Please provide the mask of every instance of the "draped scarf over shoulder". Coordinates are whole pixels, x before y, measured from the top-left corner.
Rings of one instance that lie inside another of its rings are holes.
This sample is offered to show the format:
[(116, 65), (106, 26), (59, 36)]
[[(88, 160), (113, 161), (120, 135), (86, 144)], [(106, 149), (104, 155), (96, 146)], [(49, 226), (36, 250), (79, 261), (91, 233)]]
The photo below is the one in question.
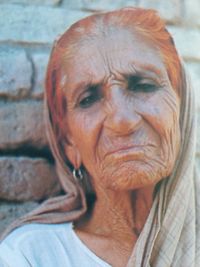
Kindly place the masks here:
[[(180, 116), (181, 138), (181, 148), (177, 159), (176, 164), (170, 177), (163, 180), (156, 195), (149, 215), (128, 262), (127, 267), (145, 267), (143, 266), (164, 267), (172, 266), (175, 267), (200, 267), (200, 184), (199, 177), (196, 175), (194, 167), (196, 138), (194, 99), (193, 93), (182, 63), (181, 90), (181, 112)], [(45, 93), (44, 106), (44, 111), (47, 133), (51, 149), (55, 159), (56, 163), (57, 172), (65, 194), (49, 199), (33, 211), (27, 214), (13, 223), (2, 236), (2, 238), (12, 230), (21, 225), (34, 222), (41, 223), (61, 223), (76, 220), (85, 213), (87, 209), (85, 193), (81, 186), (74, 178), (60, 155), (50, 121), (46, 95)]]

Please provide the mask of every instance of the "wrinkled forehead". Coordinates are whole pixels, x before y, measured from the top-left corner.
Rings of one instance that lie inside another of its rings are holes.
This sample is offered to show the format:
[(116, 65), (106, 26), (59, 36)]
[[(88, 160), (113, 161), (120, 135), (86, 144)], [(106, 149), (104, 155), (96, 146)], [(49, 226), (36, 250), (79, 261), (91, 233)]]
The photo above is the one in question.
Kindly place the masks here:
[[(65, 43), (65, 51), (64, 58), (67, 59), (73, 58), (76, 56), (87, 58), (85, 57), (91, 57), (91, 53), (94, 56), (95, 49), (103, 53), (104, 51), (109, 52), (115, 51), (120, 49), (124, 49), (131, 44), (134, 46), (134, 44), (140, 43), (142, 51), (144, 48), (145, 44), (155, 48), (155, 44), (151, 39), (144, 35), (134, 28), (129, 27), (125, 26), (121, 27), (117, 25), (107, 25), (102, 26), (100, 22), (94, 26), (93, 23), (90, 28), (87, 24), (87, 28), (82, 27), (84, 26), (74, 28), (73, 31), (66, 32)], [(90, 48), (92, 49), (90, 52)]]
[(88, 76), (88, 79), (98, 75), (99, 77), (103, 77), (106, 73), (118, 71), (126, 72), (131, 65), (134, 68), (142, 68), (142, 66), (156, 66), (154, 67), (161, 71), (165, 71), (165, 67), (161, 57), (159, 49), (153, 44), (151, 40), (143, 36), (136, 31), (124, 28), (108, 27), (103, 31), (91, 33), (86, 36), (81, 36), (69, 49), (70, 53), (68, 52), (64, 57), (62, 68), (62, 74), (67, 75), (69, 80), (74, 79), (78, 75), (76, 79)]

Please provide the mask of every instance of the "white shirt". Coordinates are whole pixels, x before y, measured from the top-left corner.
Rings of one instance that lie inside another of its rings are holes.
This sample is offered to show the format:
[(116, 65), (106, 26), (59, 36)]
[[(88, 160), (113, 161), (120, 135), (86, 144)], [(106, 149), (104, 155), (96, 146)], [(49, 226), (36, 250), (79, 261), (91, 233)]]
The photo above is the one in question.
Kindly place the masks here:
[(79, 238), (74, 231), (71, 223), (65, 223), (61, 224), (30, 224), (20, 227), (7, 236), (0, 245), (0, 267), (112, 267), (110, 265), (95, 255)]

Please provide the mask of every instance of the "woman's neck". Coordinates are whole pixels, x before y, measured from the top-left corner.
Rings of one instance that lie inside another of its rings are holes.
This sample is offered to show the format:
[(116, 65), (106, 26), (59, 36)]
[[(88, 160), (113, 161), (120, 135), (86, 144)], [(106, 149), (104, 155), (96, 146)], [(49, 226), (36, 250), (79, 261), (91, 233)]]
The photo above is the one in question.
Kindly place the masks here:
[(81, 224), (77, 225), (79, 229), (86, 232), (97, 236), (101, 236), (120, 243), (126, 245), (130, 244), (133, 246), (142, 230), (151, 208), (153, 200), (153, 194), (154, 186), (146, 188), (140, 189), (130, 192), (118, 192), (110, 190), (105, 190), (105, 188), (96, 187), (96, 194), (97, 198), (93, 208), (92, 213), (89, 217), (84, 219)]

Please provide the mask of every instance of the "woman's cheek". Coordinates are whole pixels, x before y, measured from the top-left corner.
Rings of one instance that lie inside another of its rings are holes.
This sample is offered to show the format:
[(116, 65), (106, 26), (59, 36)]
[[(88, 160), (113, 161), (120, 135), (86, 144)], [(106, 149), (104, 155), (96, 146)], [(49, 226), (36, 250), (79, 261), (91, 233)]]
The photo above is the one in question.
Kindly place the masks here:
[(166, 146), (168, 146), (168, 149), (171, 157), (173, 158), (177, 156), (179, 144), (180, 142), (180, 127), (179, 122), (180, 108), (180, 104), (178, 98), (176, 100), (176, 96), (172, 94), (167, 94), (162, 98), (161, 105), (160, 118), (161, 116), (160, 123), (161, 121), (162, 134), (161, 136), (163, 140), (166, 140)]
[(92, 112), (86, 111), (84, 110), (78, 114), (74, 119), (74, 123), (78, 126), (75, 129), (74, 134), (76, 137), (76, 141), (83, 160), (83, 164), (89, 167), (94, 166), (95, 161), (97, 161), (97, 156), (98, 140), (99, 140), (102, 129), (103, 121), (103, 116), (102, 112), (96, 110), (92, 110)]
[(173, 167), (177, 156), (180, 144), (180, 129), (179, 122), (180, 102), (178, 98), (174, 92), (164, 91), (155, 95), (148, 99), (148, 105), (141, 105), (140, 113), (143, 117), (148, 123), (157, 133), (160, 137), (161, 144), (160, 153), (160, 157), (165, 165), (166, 172), (168, 176)]
[(166, 90), (160, 91), (155, 94), (146, 101), (141, 106), (140, 104), (140, 108), (139, 112), (148, 122), (160, 136), (162, 138), (167, 138), (168, 140), (169, 132), (172, 130), (178, 127), (179, 129), (179, 121), (180, 103), (179, 99), (174, 91), (171, 91), (174, 89), (169, 89), (171, 90)]
[(175, 101), (176, 97), (171, 94), (166, 94), (168, 95), (163, 96), (162, 100), (160, 103), (160, 116), (159, 114), (160, 120), (159, 118), (160, 124), (160, 128), (159, 130), (161, 138), (162, 156), (164, 162), (165, 160), (166, 164), (166, 175), (170, 175), (175, 163), (179, 149), (180, 143), (180, 134), (179, 117), (179, 113), (180, 105), (178, 99)]

